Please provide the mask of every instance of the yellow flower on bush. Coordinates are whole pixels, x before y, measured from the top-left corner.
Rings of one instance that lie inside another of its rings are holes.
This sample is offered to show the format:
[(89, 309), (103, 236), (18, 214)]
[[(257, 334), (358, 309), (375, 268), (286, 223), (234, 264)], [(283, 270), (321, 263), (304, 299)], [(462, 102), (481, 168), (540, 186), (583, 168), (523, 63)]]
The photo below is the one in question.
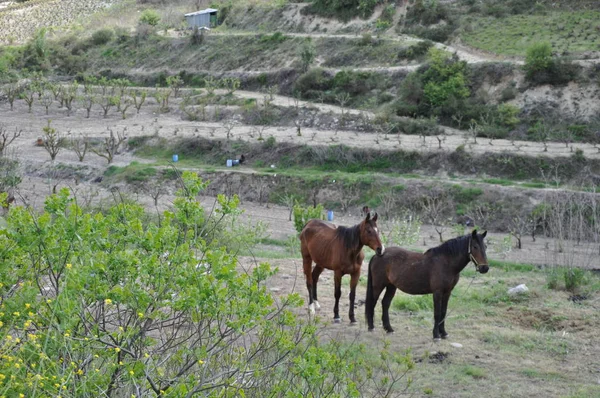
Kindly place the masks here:
[(108, 305), (112, 304), (112, 300), (108, 298), (104, 300), (105, 304)]
[(31, 325), (31, 321), (29, 320), (25, 322), (23, 327), (26, 329), (30, 327)]
[(27, 308), (28, 310), (31, 306), (31, 304), (27, 303), (25, 305), (26, 310)]
[(69, 269), (73, 268), (72, 267), (72, 264), (68, 263), (67, 265), (66, 263), (66, 268)]
[(115, 352), (119, 353), (121, 350), (119, 347), (116, 347), (114, 348)]
[(20, 312), (13, 312), (13, 315), (17, 317), (19, 317), (20, 316)]

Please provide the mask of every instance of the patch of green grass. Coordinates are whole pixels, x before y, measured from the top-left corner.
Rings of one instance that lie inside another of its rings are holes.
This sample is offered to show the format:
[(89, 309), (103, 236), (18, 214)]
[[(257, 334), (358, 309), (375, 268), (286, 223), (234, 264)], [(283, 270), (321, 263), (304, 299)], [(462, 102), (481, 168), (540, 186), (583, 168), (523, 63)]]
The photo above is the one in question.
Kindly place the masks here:
[(109, 178), (113, 178), (119, 181), (124, 181), (131, 184), (142, 183), (157, 176), (166, 179), (172, 179), (173, 176), (171, 171), (163, 170), (159, 171), (154, 167), (135, 161), (124, 167), (121, 167), (113, 165), (109, 166), (105, 171), (104, 176)]
[(482, 17), (474, 18), (469, 27), (461, 34), (462, 38), (468, 45), (495, 53), (514, 56), (524, 56), (528, 48), (535, 43), (543, 41), (550, 42), (555, 52), (562, 53), (568, 52), (575, 53), (599, 49), (600, 43), (600, 33), (597, 29), (597, 23), (600, 19), (600, 11), (585, 11), (555, 11), (541, 15), (513, 15), (502, 18)]
[(545, 188), (548, 186), (544, 183), (536, 182), (524, 182), (520, 184), (522, 187), (533, 188)]
[(396, 295), (392, 301), (391, 308), (397, 311), (404, 311), (417, 312), (426, 310), (430, 312), (433, 308), (433, 299), (431, 295), (410, 295), (397, 291)]
[(531, 272), (538, 271), (539, 267), (535, 265), (530, 264), (509, 262), (496, 260), (489, 260), (490, 268), (493, 269), (499, 269), (508, 272)]
[(479, 368), (475, 366), (467, 365), (462, 370), (463, 373), (476, 379), (481, 379), (486, 377), (486, 373), (484, 369)]
[(485, 178), (487, 179), (483, 179), (483, 182), (490, 184), (505, 186), (510, 186), (515, 184), (515, 183), (509, 180), (504, 179), (490, 178)]

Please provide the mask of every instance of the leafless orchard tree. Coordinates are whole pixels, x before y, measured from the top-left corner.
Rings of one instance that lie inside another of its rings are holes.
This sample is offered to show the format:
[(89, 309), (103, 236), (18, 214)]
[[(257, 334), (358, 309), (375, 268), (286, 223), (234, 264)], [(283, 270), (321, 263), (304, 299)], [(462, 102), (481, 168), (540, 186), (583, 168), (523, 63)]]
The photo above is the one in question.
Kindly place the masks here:
[(21, 135), (22, 131), (15, 128), (14, 132), (9, 132), (5, 125), (0, 123), (0, 157), (4, 155), (7, 148), (11, 143)]
[(449, 207), (449, 197), (445, 191), (441, 191), (437, 192), (431, 192), (431, 194), (424, 197), (421, 203), (421, 206), (426, 218), (434, 228), (438, 235), (440, 242), (443, 242), (443, 234), (447, 227), (447, 221), (445, 217)]
[(90, 150), (97, 155), (106, 159), (109, 164), (113, 161), (115, 155), (118, 154), (121, 147), (127, 139), (126, 134), (126, 128), (122, 131), (117, 131), (115, 136), (114, 131), (109, 128), (109, 137), (105, 138), (99, 149), (93, 148)]
[(45, 110), (45, 114), (48, 115), (49, 113), (49, 108), (53, 102), (54, 100), (52, 93), (45, 91), (40, 98), (40, 103), (44, 106)]
[(80, 162), (83, 162), (89, 148), (90, 141), (87, 135), (80, 134), (78, 137), (73, 138), (72, 137), (70, 141), (71, 147), (76, 154)]

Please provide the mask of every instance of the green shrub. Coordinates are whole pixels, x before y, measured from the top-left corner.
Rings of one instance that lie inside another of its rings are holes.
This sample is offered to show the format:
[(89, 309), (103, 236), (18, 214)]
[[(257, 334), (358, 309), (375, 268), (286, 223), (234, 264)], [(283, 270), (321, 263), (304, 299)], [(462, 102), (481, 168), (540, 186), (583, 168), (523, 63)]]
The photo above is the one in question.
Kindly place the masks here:
[(552, 63), (552, 48), (549, 42), (542, 42), (540, 43), (536, 43), (527, 49), (524, 67), (528, 78), (532, 78), (534, 74), (540, 72), (548, 70)]
[(114, 31), (111, 29), (102, 29), (93, 33), (91, 37), (91, 40), (94, 45), (103, 45), (109, 42), (113, 39), (114, 35)]
[(517, 106), (508, 104), (500, 104), (498, 107), (498, 112), (500, 119), (500, 123), (505, 126), (509, 128), (514, 129), (520, 121), (518, 117), (520, 110)]
[(304, 207), (298, 204), (293, 207), (293, 216), (295, 229), (300, 233), (308, 221), (312, 219), (324, 219), (324, 207), (320, 204), (315, 207)]
[(154, 27), (158, 25), (160, 21), (160, 16), (156, 10), (151, 9), (147, 9), (142, 12), (142, 13), (139, 20), (140, 23), (149, 25)]

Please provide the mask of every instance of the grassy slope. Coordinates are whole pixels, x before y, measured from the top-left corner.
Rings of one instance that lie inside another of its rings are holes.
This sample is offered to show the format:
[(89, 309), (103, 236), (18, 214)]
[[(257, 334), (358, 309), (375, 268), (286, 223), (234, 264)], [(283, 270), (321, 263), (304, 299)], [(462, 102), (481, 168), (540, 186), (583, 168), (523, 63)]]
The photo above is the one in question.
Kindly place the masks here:
[(482, 17), (475, 18), (461, 36), (464, 41), (471, 46), (495, 53), (506, 55), (524, 56), (528, 47), (537, 42), (546, 41), (552, 44), (554, 51), (561, 53), (579, 53), (592, 50), (596, 51), (600, 50), (600, 11), (578, 11), (574, 12), (562, 11), (557, 11), (544, 15), (515, 15), (502, 18)]

